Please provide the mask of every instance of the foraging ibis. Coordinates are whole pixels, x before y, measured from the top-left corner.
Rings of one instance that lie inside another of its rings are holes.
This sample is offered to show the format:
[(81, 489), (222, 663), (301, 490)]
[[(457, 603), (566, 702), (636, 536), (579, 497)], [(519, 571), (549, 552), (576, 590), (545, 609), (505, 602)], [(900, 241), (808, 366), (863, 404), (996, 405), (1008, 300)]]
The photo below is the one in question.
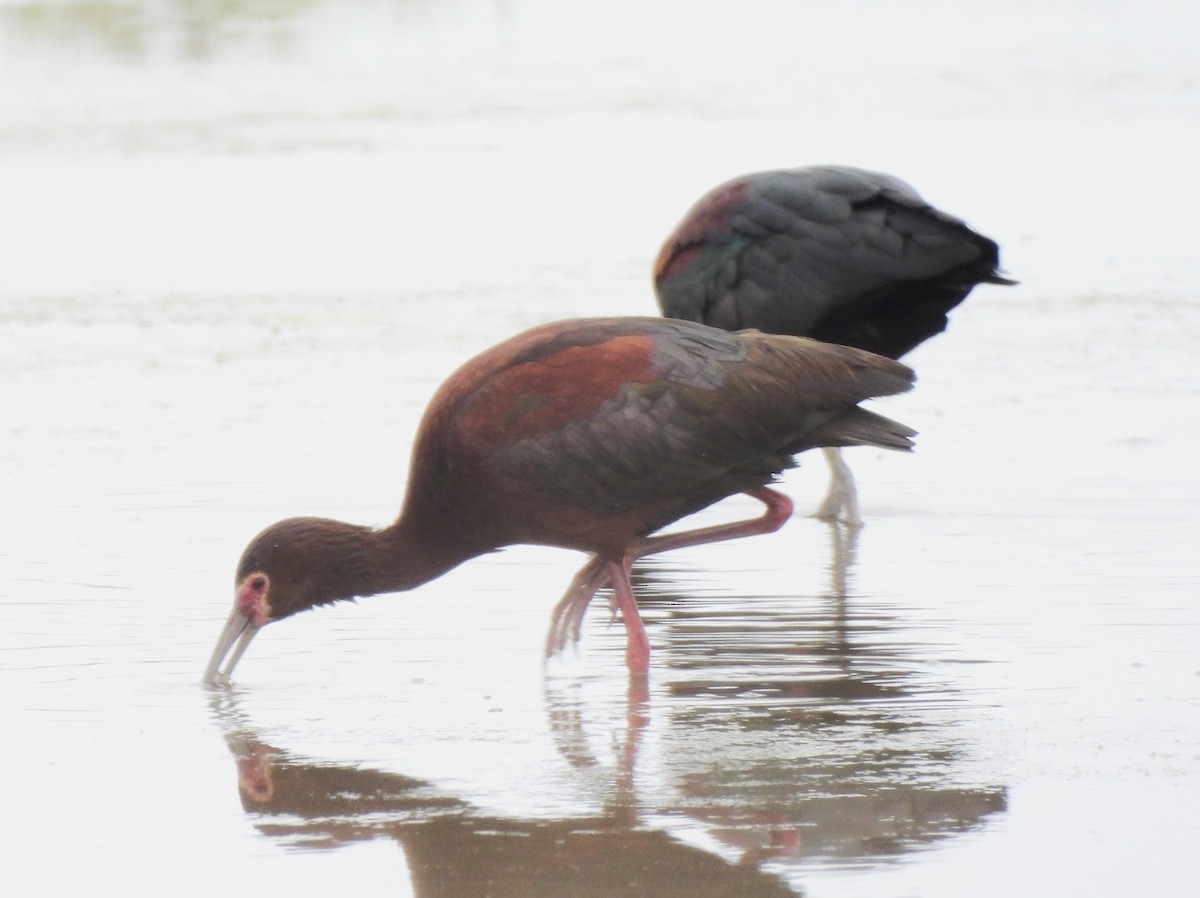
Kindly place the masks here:
[[(397, 522), (380, 529), (315, 517), (290, 518), (270, 526), (249, 543), (236, 569), (234, 606), (203, 677), (207, 683), (225, 683), (250, 642), (265, 625), (319, 605), (417, 587), (473, 557), (516, 543), (558, 546), (593, 554), (556, 612), (556, 621), (575, 621), (598, 588), (610, 582), (627, 631), (626, 663), (633, 674), (647, 672), (650, 650), (630, 584), (629, 566), (644, 554), (775, 530), (792, 514), (790, 500), (766, 486), (802, 452), (815, 447), (867, 445), (907, 451), (913, 430), (857, 406), (861, 401), (910, 389), (914, 374), (903, 364), (863, 351), (789, 336), (727, 332), (695, 323), (650, 317), (571, 320), (540, 326), (501, 343), (470, 360), (444, 382), (426, 409), (415, 440), (405, 500)], [(768, 507), (761, 518), (659, 536), (652, 535), (673, 522), (738, 492), (749, 492)]]
[[(725, 182), (698, 200), (667, 239), (653, 268), (656, 291), (663, 315), (731, 330), (747, 328), (844, 344), (896, 359), (946, 328), (948, 314), (980, 283), (1007, 285), (1015, 283), (999, 274), (998, 244), (926, 202), (906, 183), (889, 175), (843, 166), (821, 166), (754, 173)], [(835, 446), (824, 448), (832, 473), (830, 491), (815, 516), (856, 526), (861, 524), (853, 476)]]

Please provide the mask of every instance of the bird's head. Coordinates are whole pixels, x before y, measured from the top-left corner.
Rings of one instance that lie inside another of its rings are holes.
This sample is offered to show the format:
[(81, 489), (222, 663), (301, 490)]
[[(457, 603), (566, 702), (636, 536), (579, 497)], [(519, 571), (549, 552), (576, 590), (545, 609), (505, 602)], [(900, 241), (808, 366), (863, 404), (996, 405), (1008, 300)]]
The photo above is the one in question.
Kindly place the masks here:
[(243, 553), (236, 572), (234, 606), (215, 647), (204, 675), (204, 682), (213, 685), (225, 684), (247, 647), (262, 627), (313, 607), (353, 596), (355, 592), (350, 586), (355, 580), (353, 568), (358, 554), (353, 549), (371, 530), (320, 518), (293, 518), (272, 525), (253, 539)]

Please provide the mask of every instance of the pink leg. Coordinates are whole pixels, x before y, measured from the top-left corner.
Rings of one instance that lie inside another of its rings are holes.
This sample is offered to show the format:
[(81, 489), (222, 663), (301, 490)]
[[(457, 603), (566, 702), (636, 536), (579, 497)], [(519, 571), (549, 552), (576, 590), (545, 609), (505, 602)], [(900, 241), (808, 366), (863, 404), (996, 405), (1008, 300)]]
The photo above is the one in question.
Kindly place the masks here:
[[(746, 492), (766, 504), (766, 511), (758, 518), (642, 539), (632, 547), (623, 564), (626, 584), (629, 571), (634, 561), (647, 555), (714, 542), (773, 532), (779, 529), (792, 516), (793, 504), (787, 496), (765, 486)], [(609, 571), (610, 562), (594, 555), (576, 575), (566, 593), (553, 610), (551, 627), (546, 644), (546, 658), (556, 654), (569, 642), (578, 642), (583, 617), (596, 592), (613, 581)]]
[(627, 567), (624, 563), (608, 562), (606, 566), (613, 589), (617, 604), (620, 609), (627, 636), (626, 662), (630, 674), (645, 675), (649, 669), (650, 645), (633, 592)]
[(674, 534), (645, 538), (635, 546), (629, 557), (630, 562), (647, 555), (715, 542), (774, 532), (781, 528), (793, 514), (793, 503), (786, 495), (766, 487), (760, 487), (745, 493), (761, 501), (767, 506), (763, 516), (749, 520), (695, 529)]

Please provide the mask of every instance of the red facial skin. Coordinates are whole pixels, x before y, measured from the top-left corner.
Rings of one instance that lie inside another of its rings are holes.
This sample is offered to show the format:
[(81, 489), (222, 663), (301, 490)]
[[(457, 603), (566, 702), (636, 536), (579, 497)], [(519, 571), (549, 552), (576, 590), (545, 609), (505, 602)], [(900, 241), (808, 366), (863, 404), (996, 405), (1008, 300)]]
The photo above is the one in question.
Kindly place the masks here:
[(272, 621), (270, 605), (268, 600), (270, 585), (269, 579), (265, 573), (255, 572), (247, 576), (237, 588), (235, 596), (236, 607), (247, 619), (255, 630)]

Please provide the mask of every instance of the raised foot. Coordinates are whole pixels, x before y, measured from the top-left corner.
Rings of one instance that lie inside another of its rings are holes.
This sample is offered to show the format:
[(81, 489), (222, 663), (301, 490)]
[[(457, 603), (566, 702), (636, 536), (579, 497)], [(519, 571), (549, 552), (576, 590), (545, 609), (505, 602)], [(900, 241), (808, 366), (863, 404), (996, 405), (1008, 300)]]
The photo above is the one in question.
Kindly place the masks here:
[(593, 555), (576, 575), (568, 589), (553, 610), (544, 652), (546, 660), (559, 653), (570, 643), (577, 643), (580, 638), (583, 618), (597, 591), (608, 584), (613, 586), (615, 605), (620, 608), (628, 636), (627, 663), (631, 673), (645, 673), (649, 666), (649, 646), (629, 581), (629, 572), (635, 560), (647, 555), (720, 541), (773, 532), (783, 526), (793, 513), (793, 504), (787, 496), (767, 487), (759, 487), (746, 492), (766, 505), (764, 512), (759, 518), (640, 539), (631, 546), (621, 562), (615, 562)]
[(623, 562), (614, 562), (598, 557), (592, 557), (576, 575), (567, 591), (552, 612), (551, 623), (545, 647), (545, 656), (547, 660), (562, 651), (567, 645), (578, 642), (585, 613), (598, 590), (607, 585), (612, 585), (615, 604), (620, 613), (627, 635), (626, 664), (631, 675), (644, 676), (649, 670), (650, 646), (629, 581), (629, 569), (632, 563), (632, 556)]
[(544, 656), (547, 660), (563, 651), (568, 644), (576, 644), (580, 639), (582, 622), (589, 606), (597, 591), (609, 583), (605, 560), (594, 555), (575, 576), (566, 592), (552, 611), (550, 627), (545, 646)]

